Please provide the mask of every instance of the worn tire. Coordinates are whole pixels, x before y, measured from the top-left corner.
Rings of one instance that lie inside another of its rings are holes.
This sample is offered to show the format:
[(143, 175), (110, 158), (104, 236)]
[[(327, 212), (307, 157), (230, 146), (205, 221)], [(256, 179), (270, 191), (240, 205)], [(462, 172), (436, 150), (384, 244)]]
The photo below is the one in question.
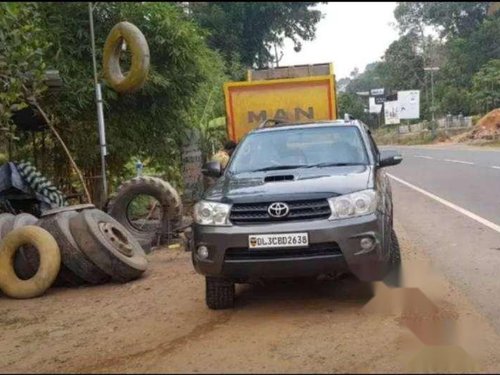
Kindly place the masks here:
[[(134, 25), (128, 22), (120, 22), (113, 27), (108, 36), (105, 43), (103, 53), (103, 69), (106, 81), (114, 90), (120, 93), (131, 93), (137, 91), (143, 87), (148, 75), (150, 63), (150, 55), (148, 43), (140, 30)], [(120, 59), (122, 40), (125, 40), (127, 45), (131, 52), (132, 56), (130, 71), (125, 75), (121, 72)]]
[(209, 308), (213, 310), (225, 309), (234, 308), (235, 290), (235, 285), (233, 281), (219, 278), (211, 277), (206, 277), (206, 303)]
[[(60, 268), (61, 260), (60, 252), (57, 243), (51, 234), (45, 230), (36, 226), (29, 225), (15, 230), (9, 233), (2, 241), (0, 245), (0, 289), (7, 295), (14, 298), (30, 298), (40, 296), (52, 285), (56, 278)], [(40, 266), (35, 275), (31, 278), (27, 280), (21, 280), (16, 274), (13, 265), (15, 253), (20, 246), (29, 244), (33, 246), (38, 250), (40, 257)]]
[(0, 214), (0, 240), (2, 240), (12, 229), (15, 218), (15, 215), (8, 213), (2, 213), (4, 214)]
[[(14, 256), (14, 268), (16, 273), (21, 279), (25, 280), (33, 277), (37, 270), (39, 266), (34, 267), (31, 265), (30, 258), (35, 258), (38, 264), (39, 260), (38, 255), (38, 251), (31, 246), (21, 246)], [(34, 216), (30, 214), (26, 213), (22, 213), (15, 216), (12, 226), (12, 230), (16, 229), (21, 228), (28, 225), (36, 225), (38, 219)]]
[(60, 207), (43, 211), (41, 215), (42, 218), (45, 217), (63, 212), (74, 211), (79, 212), (84, 209), (91, 209), (95, 208), (95, 205), (91, 204), (78, 204), (80, 205), (75, 205)]
[(181, 199), (176, 190), (167, 182), (159, 178), (148, 176), (144, 176), (131, 179), (125, 182), (119, 187), (115, 196), (110, 199), (107, 212), (127, 229), (137, 240), (146, 252), (150, 251), (153, 241), (156, 237), (156, 231), (138, 230), (130, 221), (128, 215), (128, 207), (135, 197), (139, 195), (146, 195), (154, 197), (159, 203), (161, 207), (161, 225), (165, 224), (165, 220), (171, 220), (172, 227), (178, 226), (182, 221), (182, 213), (183, 209)]
[(70, 285), (81, 285), (86, 283), (95, 284), (102, 284), (109, 281), (110, 277), (94, 264), (79, 247), (70, 231), (69, 222), (71, 218), (75, 217), (78, 213), (74, 211), (68, 211), (66, 212), (60, 212), (54, 215), (43, 217), (38, 221), (38, 225), (51, 233), (54, 237), (60, 248), (63, 266), (66, 271), (64, 274), (60, 273), (58, 279)]
[(98, 209), (92, 210), (85, 210), (70, 219), (70, 230), (78, 246), (95, 265), (114, 280), (120, 282), (126, 282), (140, 277), (147, 267), (148, 262), (144, 252), (137, 240), (118, 222), (109, 215)]

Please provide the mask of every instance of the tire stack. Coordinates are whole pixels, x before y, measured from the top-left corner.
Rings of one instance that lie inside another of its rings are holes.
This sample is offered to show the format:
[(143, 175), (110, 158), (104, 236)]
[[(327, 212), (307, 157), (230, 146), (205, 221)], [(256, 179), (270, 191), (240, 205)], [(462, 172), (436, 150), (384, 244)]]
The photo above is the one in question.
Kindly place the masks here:
[[(87, 284), (101, 284), (111, 281), (123, 283), (139, 278), (146, 270), (148, 262), (145, 254), (141, 246), (128, 230), (106, 213), (97, 209), (92, 205), (78, 205), (58, 208), (44, 212), (40, 219), (28, 214), (24, 213), (15, 216), (11, 214), (0, 214), (0, 259), (3, 251), (3, 244), (2, 240), (15, 231), (28, 226), (38, 228), (51, 235), (54, 239), (60, 253), (60, 265), (58, 269), (57, 276), (53, 281), (55, 286), (77, 286)], [(0, 264), (0, 270), (11, 268), (18, 279), (27, 281), (36, 277), (42, 267), (41, 259), (45, 254), (38, 253), (42, 250), (31, 243), (22, 243), (12, 255), (12, 260), (4, 261), (11, 264)]]

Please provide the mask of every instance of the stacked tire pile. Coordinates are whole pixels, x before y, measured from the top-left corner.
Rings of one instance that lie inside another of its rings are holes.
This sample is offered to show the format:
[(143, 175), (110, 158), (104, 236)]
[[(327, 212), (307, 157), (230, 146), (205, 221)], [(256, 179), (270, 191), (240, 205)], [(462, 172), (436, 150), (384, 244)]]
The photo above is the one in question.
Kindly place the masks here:
[(16, 298), (29, 298), (41, 295), (52, 285), (61, 286), (78, 286), (86, 284), (101, 284), (112, 281), (123, 283), (139, 278), (147, 268), (147, 258), (141, 246), (131, 233), (112, 217), (91, 205), (79, 205), (54, 209), (44, 212), (40, 219), (25, 213), (17, 215), (7, 214), (0, 214), (0, 288), (6, 295)]

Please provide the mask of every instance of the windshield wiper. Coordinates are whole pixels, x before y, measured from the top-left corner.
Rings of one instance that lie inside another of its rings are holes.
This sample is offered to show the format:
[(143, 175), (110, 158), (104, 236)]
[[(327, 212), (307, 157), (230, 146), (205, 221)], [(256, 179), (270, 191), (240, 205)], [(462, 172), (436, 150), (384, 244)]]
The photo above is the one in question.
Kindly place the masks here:
[(321, 163), (309, 165), (308, 164), (307, 168), (321, 167), (340, 166), (346, 166), (365, 165), (362, 163), (347, 163), (329, 162), (325, 162)]
[(279, 166), (271, 166), (254, 170), (250, 171), (251, 172), (268, 171), (277, 170), (292, 169), (301, 168), (305, 168), (310, 167), (307, 165), (283, 165)]

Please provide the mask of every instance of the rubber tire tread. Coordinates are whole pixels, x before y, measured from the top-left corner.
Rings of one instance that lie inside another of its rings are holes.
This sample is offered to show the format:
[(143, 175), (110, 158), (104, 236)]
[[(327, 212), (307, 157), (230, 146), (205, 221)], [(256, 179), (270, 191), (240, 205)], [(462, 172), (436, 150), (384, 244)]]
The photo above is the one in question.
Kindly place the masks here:
[[(70, 219), (70, 231), (79, 247), (95, 265), (114, 280), (120, 282), (127, 282), (140, 277), (146, 269), (148, 262), (144, 252), (140, 245), (124, 227), (120, 223), (104, 212), (97, 209), (85, 210)], [(133, 253), (133, 257), (128, 257), (120, 253), (117, 248), (103, 236), (97, 224), (103, 222), (109, 222), (125, 236), (132, 247)]]
[(75, 211), (61, 212), (54, 215), (43, 217), (38, 221), (38, 225), (48, 231), (53, 235), (57, 242), (61, 251), (62, 263), (67, 272), (63, 275), (59, 275), (61, 279), (70, 285), (76, 286), (88, 283), (96, 285), (107, 283), (110, 279), (109, 275), (100, 270), (85, 254), (79, 247), (70, 231), (69, 223), (70, 219), (79, 214)]
[(114, 218), (124, 226), (137, 240), (146, 252), (151, 251), (152, 243), (156, 236), (155, 231), (142, 231), (134, 227), (129, 221), (127, 212), (128, 206), (133, 199), (139, 195), (148, 195), (153, 197), (158, 200), (162, 211), (161, 215), (162, 220), (161, 225), (163, 226), (165, 220), (171, 220), (172, 226), (175, 227), (182, 222), (182, 214), (183, 208), (181, 199), (177, 191), (167, 182), (159, 178), (150, 176), (139, 176), (126, 181), (119, 186), (116, 193), (109, 201), (107, 210), (108, 214)]
[[(52, 235), (44, 229), (31, 225), (13, 230), (4, 238), (0, 244), (0, 289), (7, 295), (14, 298), (32, 298), (42, 295), (54, 282), (58, 274), (61, 263), (61, 258), (59, 249), (57, 243)], [(21, 280), (16, 274), (13, 266), (15, 253), (19, 247), (26, 244), (30, 244), (38, 249), (40, 256), (40, 266), (34, 276), (27, 280)]]
[(234, 282), (227, 280), (219, 278), (210, 277), (206, 277), (206, 303), (209, 308), (213, 310), (229, 309), (234, 307), (235, 293), (235, 286)]

